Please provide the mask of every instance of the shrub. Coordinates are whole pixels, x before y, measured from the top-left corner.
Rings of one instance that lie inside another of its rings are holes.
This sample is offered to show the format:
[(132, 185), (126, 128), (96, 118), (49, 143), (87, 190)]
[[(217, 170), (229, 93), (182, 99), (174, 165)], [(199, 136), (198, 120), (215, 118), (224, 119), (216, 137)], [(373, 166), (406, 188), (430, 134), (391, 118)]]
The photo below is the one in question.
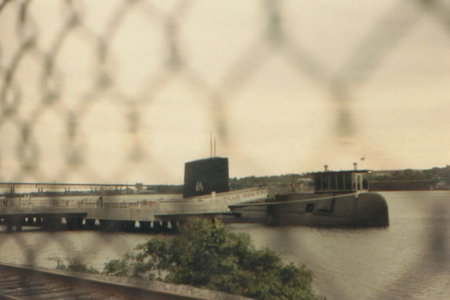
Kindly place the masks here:
[(154, 238), (136, 248), (136, 253), (127, 255), (124, 259), (111, 261), (105, 265), (104, 273), (113, 275), (128, 276), (162, 280), (173, 283), (184, 284), (262, 299), (323, 299), (314, 294), (311, 288), (312, 279), (312, 273), (304, 266), (299, 267), (293, 264), (284, 264), (276, 254), (268, 249), (258, 250), (252, 244), (250, 238), (247, 234), (230, 232), (221, 222), (201, 219), (195, 219), (182, 226), (180, 234), (171, 239), (159, 237)]
[(99, 271), (92, 267), (88, 266), (85, 264), (79, 259), (67, 259), (67, 262), (64, 262), (64, 260), (58, 257), (52, 257), (48, 259), (57, 263), (56, 269), (74, 272), (97, 274), (99, 273)]

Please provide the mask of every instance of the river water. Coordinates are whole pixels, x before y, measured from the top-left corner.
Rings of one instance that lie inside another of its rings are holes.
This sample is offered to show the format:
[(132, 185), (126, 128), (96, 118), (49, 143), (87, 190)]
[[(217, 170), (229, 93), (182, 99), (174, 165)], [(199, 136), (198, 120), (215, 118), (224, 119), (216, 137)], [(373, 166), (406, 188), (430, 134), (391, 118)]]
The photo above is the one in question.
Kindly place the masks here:
[[(257, 247), (267, 247), (279, 253), (284, 260), (307, 265), (315, 275), (314, 288), (318, 293), (332, 299), (450, 299), (450, 191), (422, 191), (418, 192), (386, 192), (382, 193), (389, 203), (390, 226), (386, 228), (364, 229), (328, 229), (304, 227), (269, 227), (251, 224), (237, 224), (229, 226), (235, 231), (250, 233)], [(18, 233), (0, 233), (0, 262), (34, 265), (53, 268), (57, 264), (50, 257), (72, 258), (77, 257), (100, 270), (105, 262), (121, 256), (149, 238), (146, 234), (108, 233), (85, 231), (51, 233), (38, 231), (26, 231)]]

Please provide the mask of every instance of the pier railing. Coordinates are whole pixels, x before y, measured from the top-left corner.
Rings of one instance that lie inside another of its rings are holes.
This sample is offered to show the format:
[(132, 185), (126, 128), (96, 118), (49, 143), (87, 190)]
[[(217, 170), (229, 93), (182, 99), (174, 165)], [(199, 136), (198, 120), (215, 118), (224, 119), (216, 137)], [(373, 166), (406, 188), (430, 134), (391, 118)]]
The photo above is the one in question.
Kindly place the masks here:
[(97, 195), (90, 195), (70, 196), (63, 194), (51, 196), (39, 196), (7, 197), (3, 198), (0, 207), (0, 212), (6, 209), (19, 209), (24, 212), (31, 212), (35, 209), (45, 210), (46, 209), (50, 212), (54, 209), (77, 209), (81, 210), (85, 209), (88, 213), (87, 218), (91, 218), (90, 214), (95, 213), (95, 215), (104, 215), (106, 220), (108, 212), (115, 209), (115, 213), (122, 211), (125, 217), (128, 210), (140, 211), (141, 214), (147, 213), (148, 219), (155, 215), (164, 216), (164, 215), (188, 213), (192, 214), (215, 213), (225, 213), (229, 212), (228, 206), (234, 204), (265, 199), (267, 198), (268, 192), (267, 188), (259, 187), (261, 188), (251, 188), (219, 193), (215, 193), (183, 199), (181, 195), (175, 194), (132, 194), (101, 196)]

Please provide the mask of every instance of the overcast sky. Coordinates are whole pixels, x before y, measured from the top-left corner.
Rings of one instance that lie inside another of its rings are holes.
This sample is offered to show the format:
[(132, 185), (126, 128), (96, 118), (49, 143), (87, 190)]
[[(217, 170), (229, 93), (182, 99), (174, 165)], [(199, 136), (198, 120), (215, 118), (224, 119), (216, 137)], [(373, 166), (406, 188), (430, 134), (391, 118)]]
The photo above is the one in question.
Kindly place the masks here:
[[(7, 4), (0, 13), (0, 62), (2, 79), (27, 34), (37, 37), (35, 47), (21, 58), (12, 80), (15, 91), (19, 90), (20, 100), (12, 114), (1, 113), (0, 180), (109, 182), (182, 183), (184, 162), (210, 156), (210, 134), (216, 136), (217, 155), (230, 158), (230, 177), (295, 173), (321, 170), (326, 163), (331, 169), (350, 169), (358, 161), (360, 168), (381, 169), (442, 167), (450, 163), (450, 28), (441, 19), (443, 8), (426, 11), (414, 1), (373, 0), (369, 1), (280, 1), (279, 16), (270, 9), (270, 1), (205, 1), (186, 1), (180, 9), (178, 1), (154, 1), (123, 8), (120, 1), (74, 1), (84, 23), (65, 35), (60, 46), (56, 42), (71, 10), (56, 1), (34, 1), (29, 5), (27, 24), (21, 34), (17, 26), (18, 9), (16, 4)], [(53, 59), (55, 68), (50, 80), (43, 81), (43, 53), (53, 53), (55, 47), (59, 47)], [(113, 32), (106, 40), (107, 50), (103, 63), (99, 65), (97, 41), (108, 32)], [(55, 103), (45, 106), (42, 97), (53, 83), (58, 93)], [(101, 91), (95, 83), (101, 70), (110, 76), (112, 84)], [(31, 126), (31, 138), (22, 146), (20, 130), (25, 123)], [(11, 88), (3, 95), (2, 106), (12, 102)], [(120, 11), (126, 11), (116, 26), (108, 27)], [(78, 154), (81, 163), (73, 165), (69, 163), (71, 153)], [(35, 156), (36, 166), (27, 171), (25, 161), (32, 161)], [(181, 62), (178, 70), (167, 67), (177, 59)], [(450, 0), (441, 2), (450, 13)], [(171, 19), (175, 27), (166, 26)]]

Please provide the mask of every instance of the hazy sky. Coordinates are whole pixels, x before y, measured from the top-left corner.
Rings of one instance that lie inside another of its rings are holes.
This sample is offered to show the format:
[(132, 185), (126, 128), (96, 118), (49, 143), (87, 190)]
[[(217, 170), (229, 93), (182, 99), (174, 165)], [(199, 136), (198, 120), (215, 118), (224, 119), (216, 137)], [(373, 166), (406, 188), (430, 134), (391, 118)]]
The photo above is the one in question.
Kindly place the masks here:
[[(3, 106), (0, 127), (0, 180), (109, 182), (182, 183), (184, 162), (209, 156), (210, 134), (217, 136), (217, 155), (230, 158), (230, 176), (270, 175), (321, 170), (326, 163), (332, 169), (349, 169), (356, 160), (362, 168), (379, 169), (443, 167), (450, 162), (450, 27), (442, 19), (444, 8), (426, 10), (414, 1), (371, 0), (363, 1), (312, 0), (308, 1), (204, 1), (142, 1), (130, 7), (119, 1), (76, 1), (73, 10), (56, 1), (34, 1), (29, 5), (26, 25), (21, 29), (16, 25), (19, 15), (18, 4), (7, 4), (0, 13), (0, 75), (3, 83), (21, 44), (29, 37), (35, 37), (35, 44), (20, 59), (9, 88), (0, 83)], [(61, 34), (71, 11), (79, 11), (83, 24)], [(45, 54), (49, 55), (54, 65), (50, 76), (45, 73)], [(99, 74), (107, 74), (111, 84), (102, 89), (98, 82)], [(99, 52), (100, 37), (104, 37), (107, 52)], [(54, 102), (47, 101), (51, 89), (57, 91)], [(450, 13), (450, 1), (439, 1), (443, 6)], [(28, 125), (31, 129), (27, 138), (22, 129)], [(270, 9), (272, 3), (279, 3), (279, 9)], [(6, 110), (11, 103), (15, 110)]]

